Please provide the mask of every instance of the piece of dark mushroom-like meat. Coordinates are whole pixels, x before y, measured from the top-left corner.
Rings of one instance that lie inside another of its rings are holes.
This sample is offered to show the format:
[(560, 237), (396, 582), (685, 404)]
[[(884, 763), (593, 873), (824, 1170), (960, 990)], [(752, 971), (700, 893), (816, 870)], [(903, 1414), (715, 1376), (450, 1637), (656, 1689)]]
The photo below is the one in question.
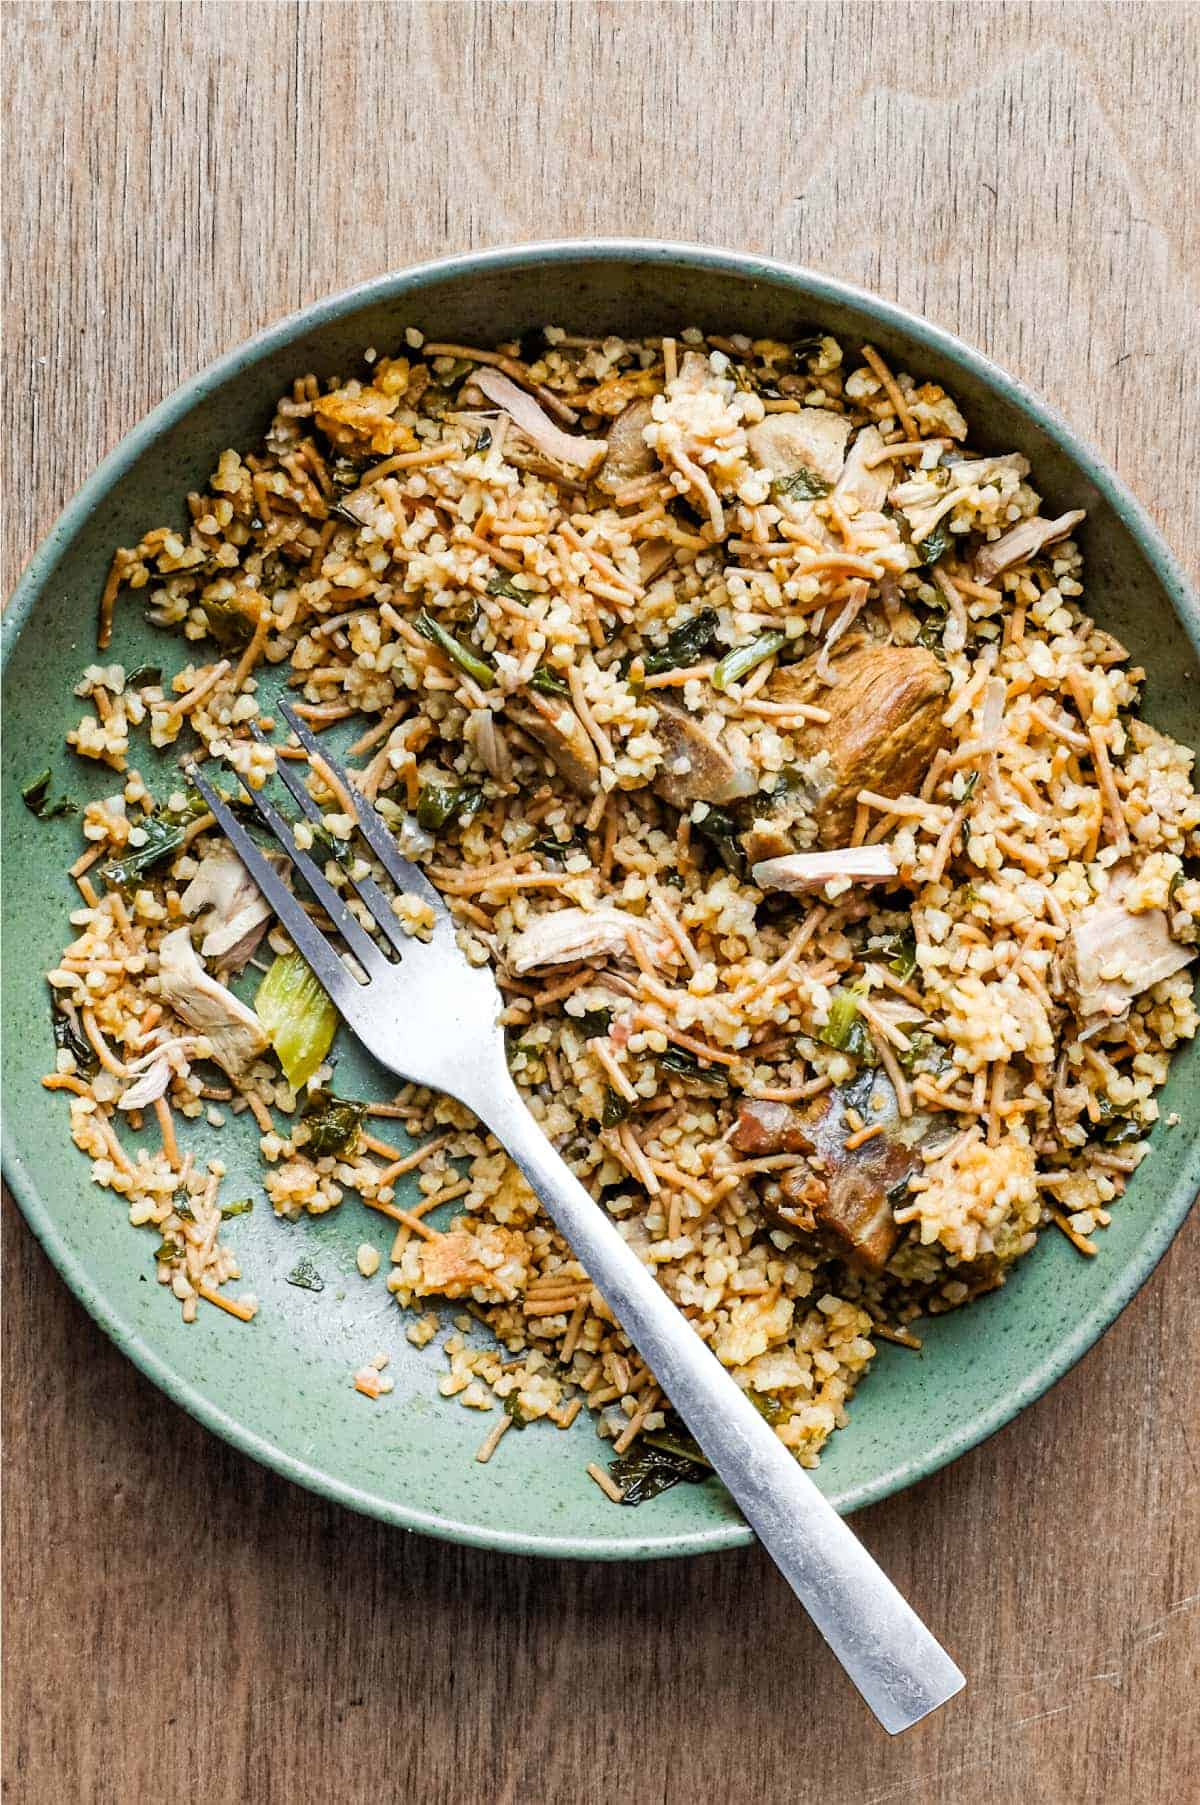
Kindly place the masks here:
[(976, 555), (975, 574), (984, 582), (1016, 565), (1027, 561), (1049, 546), (1067, 537), (1086, 517), (1085, 510), (1072, 510), (1050, 521), (1038, 516), (1021, 522), (999, 538), (984, 545)]
[(652, 418), (652, 405), (649, 397), (639, 397), (631, 402), (614, 421), (608, 432), (606, 456), (595, 478), (597, 487), (609, 494), (615, 493), (640, 478), (648, 475), (658, 466), (655, 454), (645, 442), (643, 435)]
[(895, 795), (917, 791), (945, 737), (941, 706), (950, 681), (947, 672), (933, 653), (922, 648), (867, 644), (845, 652), (834, 661), (835, 685), (822, 684), (814, 658), (776, 671), (765, 689), (770, 701), (816, 702), (830, 713), (829, 723), (809, 723), (793, 736), (798, 758), (809, 761), (824, 751), (829, 758), (816, 782), (812, 807), (819, 843), (826, 848), (846, 845), (853, 827), (859, 791), (865, 788)]
[(698, 800), (721, 806), (753, 793), (758, 781), (747, 762), (738, 759), (702, 722), (682, 708), (656, 699), (657, 719), (654, 731), (663, 749), (663, 761), (653, 781), (653, 789), (672, 806), (682, 810)]
[[(850, 1085), (826, 1091), (800, 1111), (787, 1105), (754, 1101), (743, 1103), (731, 1145), (753, 1158), (788, 1151), (805, 1155), (804, 1163), (780, 1175), (779, 1187), (783, 1200), (774, 1212), (785, 1225), (814, 1236), (821, 1244), (859, 1270), (873, 1274), (883, 1272), (902, 1235), (895, 1222), (893, 1197), (923, 1164), (922, 1151), (942, 1144), (953, 1131), (952, 1119), (917, 1113), (902, 1117), (891, 1082), (880, 1072), (868, 1072)], [(851, 1108), (864, 1126), (881, 1126), (883, 1130), (852, 1149), (845, 1145), (855, 1132), (846, 1110)]]
[(595, 790), (599, 775), (599, 761), (596, 748), (573, 709), (566, 703), (528, 691), (519, 702), (511, 702), (506, 711), (507, 719), (537, 741), (572, 788), (581, 794), (590, 795)]

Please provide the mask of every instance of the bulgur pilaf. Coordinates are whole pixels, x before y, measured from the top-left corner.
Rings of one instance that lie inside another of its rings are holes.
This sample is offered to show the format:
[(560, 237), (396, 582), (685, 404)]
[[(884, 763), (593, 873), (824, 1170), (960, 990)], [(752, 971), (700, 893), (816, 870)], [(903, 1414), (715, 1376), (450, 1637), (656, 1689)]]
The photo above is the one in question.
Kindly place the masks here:
[[(1140, 668), (1087, 614), (1076, 512), (1044, 516), (1024, 457), (976, 452), (952, 397), (816, 330), (791, 345), (686, 331), (676, 340), (587, 339), (549, 328), (494, 350), (425, 341), (411, 329), (398, 355), (368, 353), (357, 379), (298, 379), (255, 452), (225, 451), (182, 528), (160, 527), (116, 554), (100, 606), (99, 648), (132, 600), (196, 649), (173, 676), (96, 662), (76, 686), (86, 709), (68, 744), (120, 775), (114, 794), (83, 809), (75, 936), (51, 973), (59, 1088), (94, 1178), (158, 1236), (155, 1271), (191, 1321), (204, 1301), (248, 1320), (257, 1311), (222, 1226), (254, 1199), (222, 1199), (223, 1164), (187, 1150), (187, 1122), (253, 1112), (271, 1209), (288, 1223), (359, 1200), (392, 1238), (386, 1281), (421, 1348), (441, 1327), (431, 1304), (457, 1305), (440, 1392), (496, 1419), (477, 1456), (489, 1460), (507, 1429), (544, 1418), (566, 1429), (586, 1404), (620, 1458), (645, 1436), (678, 1470), (587, 1469), (611, 1497), (650, 1495), (694, 1459), (656, 1385), (510, 1160), (457, 1102), (413, 1086), (365, 1104), (331, 1094), (331, 1010), (197, 797), (177, 779), (153, 794), (133, 762), (134, 736), (227, 758), (253, 788), (301, 749), (275, 741), (266, 674), (275, 666), (312, 729), (348, 745), (358, 782), (453, 907), (467, 957), (496, 968), (513, 1076), (545, 1132), (801, 1462), (813, 1466), (883, 1338), (919, 1348), (913, 1322), (995, 1288), (1048, 1227), (1089, 1255), (1147, 1145), (1172, 1049), (1197, 1031), (1190, 970), (1200, 919), (1200, 811), (1190, 753), (1138, 717)], [(307, 776), (325, 827), (296, 829), (340, 888), (354, 859), (350, 799), (316, 762)], [(429, 934), (429, 905), (403, 894), (393, 904), (406, 933)], [(381, 1354), (352, 1375), (369, 1399), (390, 1391)], [(357, 1270), (373, 1280), (380, 1252), (364, 1241)]]

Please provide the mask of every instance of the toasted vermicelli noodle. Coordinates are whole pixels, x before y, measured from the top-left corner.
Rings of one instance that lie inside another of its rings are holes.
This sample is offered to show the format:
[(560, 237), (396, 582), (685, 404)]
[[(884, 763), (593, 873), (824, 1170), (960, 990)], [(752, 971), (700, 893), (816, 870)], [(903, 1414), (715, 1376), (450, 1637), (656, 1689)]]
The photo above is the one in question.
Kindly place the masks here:
[[(96, 1177), (160, 1236), (156, 1270), (190, 1319), (204, 1300), (249, 1318), (256, 1300), (223, 1291), (240, 1269), (222, 1238), (221, 1165), (188, 1151), (187, 1121), (249, 1109), (258, 1126), (266, 1197), (287, 1221), (361, 1201), (395, 1226), (387, 1283), (424, 1346), (447, 1299), (493, 1332), (474, 1341), (456, 1317), (440, 1392), (500, 1417), (478, 1453), (490, 1460), (509, 1421), (570, 1423), (586, 1401), (619, 1453), (666, 1424), (668, 1405), (507, 1157), (458, 1103), (407, 1084), (364, 1118), (407, 1144), (366, 1131), (362, 1109), (329, 1099), (323, 1045), (295, 1090), (280, 1073), (277, 1030), (227, 991), (229, 973), (291, 950), (207, 816), (175, 778), (149, 792), (132, 750), (195, 742), (260, 787), (296, 745), (251, 736), (273, 725), (266, 674), (276, 668), (312, 729), (350, 747), (351, 769), (456, 911), (464, 955), (497, 970), (513, 1075), (544, 1130), (798, 1458), (812, 1465), (882, 1338), (919, 1346), (907, 1323), (995, 1287), (1049, 1225), (1087, 1253), (1143, 1154), (1173, 1047), (1197, 1029), (1190, 984), (1200, 885), (1186, 870), (1200, 830), (1191, 754), (1139, 719), (1140, 670), (1088, 614), (1075, 514), (1043, 515), (1023, 457), (974, 454), (952, 397), (826, 335), (790, 345), (689, 332), (672, 341), (585, 340), (551, 329), (497, 350), (406, 341), (348, 382), (298, 378), (255, 452), (226, 450), (182, 530), (161, 527), (116, 554), (101, 604), (101, 652), (131, 606), (188, 640), (193, 656), (171, 677), (92, 664), (76, 690), (90, 705), (68, 742), (120, 774), (120, 788), (84, 811), (75, 938), (50, 976), (72, 1133)], [(309, 770), (327, 838), (298, 829), (343, 886), (352, 801), (320, 760)], [(352, 1376), (363, 1396), (386, 1396), (380, 1356)], [(428, 933), (428, 905), (398, 896), (404, 931)], [(419, 1199), (402, 1205), (393, 1186), (413, 1173)]]

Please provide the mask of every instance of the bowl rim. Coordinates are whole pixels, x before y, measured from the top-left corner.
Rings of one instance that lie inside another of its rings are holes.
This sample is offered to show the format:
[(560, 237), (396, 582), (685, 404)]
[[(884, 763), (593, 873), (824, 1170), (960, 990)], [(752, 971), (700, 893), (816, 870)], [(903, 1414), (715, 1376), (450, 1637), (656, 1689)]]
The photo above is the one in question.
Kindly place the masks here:
[[(1200, 653), (1200, 599), (1148, 513), (1107, 465), (1048, 403), (984, 354), (934, 323), (851, 283), (781, 260), (694, 243), (638, 238), (604, 237), (539, 241), (459, 253), (391, 271), (307, 304), (253, 334), (188, 378), (128, 431), (66, 504), (20, 575), (0, 625), (0, 672), (4, 671), (51, 567), (99, 503), (135, 461), (213, 388), (298, 338), (373, 303), (418, 294), (428, 284), (537, 265), (608, 263), (686, 267), (795, 287), (815, 310), (829, 304), (857, 307), (922, 350), (950, 360), (1028, 414), (1082, 472), (1135, 540)], [(153, 1350), (105, 1296), (82, 1261), (68, 1247), (23, 1160), (4, 1104), (3, 1172), (23, 1215), (64, 1282), (112, 1342), (173, 1402), (241, 1452), (312, 1492), (395, 1526), (478, 1548), (546, 1557), (624, 1560), (710, 1553), (752, 1542), (750, 1527), (736, 1521), (689, 1533), (608, 1537), (502, 1532), (419, 1509), (362, 1489), (296, 1457), (239, 1422)], [(1085, 1313), (1020, 1384), (887, 1474), (830, 1494), (843, 1515), (874, 1504), (926, 1478), (996, 1433), (1070, 1370), (1102, 1336), (1155, 1269), (1190, 1209), (1200, 1155), (1199, 1143), (1167, 1211)]]

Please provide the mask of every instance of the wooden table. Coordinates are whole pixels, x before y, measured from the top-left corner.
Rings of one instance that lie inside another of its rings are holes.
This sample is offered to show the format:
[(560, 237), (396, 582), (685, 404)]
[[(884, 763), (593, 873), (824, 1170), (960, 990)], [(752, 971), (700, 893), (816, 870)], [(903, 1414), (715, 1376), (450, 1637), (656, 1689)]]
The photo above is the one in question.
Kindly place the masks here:
[[(256, 328), (327, 291), (448, 248), (602, 231), (719, 241), (811, 264), (900, 300), (984, 347), (1061, 407), (1138, 492), (1196, 573), (1200, 508), (1195, 390), (1200, 302), (1195, 97), (1200, 88), (1200, 14), (1193, 5), (767, 5), (13, 5), (7, 6), (9, 568), (11, 576), (101, 454), (174, 385)], [(870, 1723), (781, 1582), (758, 1552), (624, 1569), (508, 1560), (407, 1537), (295, 1491), (203, 1433), (116, 1356), (7, 1208), (7, 1795), (28, 1805), (333, 1802), (399, 1798), (495, 1805), (891, 1804), (1182, 1805), (1200, 1765), (1194, 1678), (1200, 1585), (1195, 1392), (1200, 1226), (1195, 1220), (1110, 1335), (1046, 1399), (954, 1468), (858, 1518), (861, 1534), (969, 1672), (969, 1692), (898, 1743)]]

